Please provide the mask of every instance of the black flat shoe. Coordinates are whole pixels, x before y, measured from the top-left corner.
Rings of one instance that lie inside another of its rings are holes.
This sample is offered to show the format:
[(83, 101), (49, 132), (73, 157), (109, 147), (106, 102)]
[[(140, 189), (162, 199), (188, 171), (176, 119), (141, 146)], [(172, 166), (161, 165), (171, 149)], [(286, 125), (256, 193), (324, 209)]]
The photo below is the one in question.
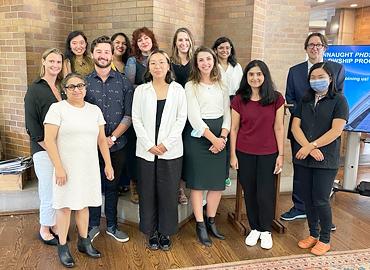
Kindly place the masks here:
[(57, 239), (54, 237), (53, 239), (47, 240), (43, 239), (40, 233), (39, 234), (39, 238), (44, 244), (54, 246), (58, 245), (58, 239)]
[(204, 245), (208, 247), (210, 247), (212, 244), (212, 242), (208, 235), (206, 226), (204, 222), (196, 222), (196, 231), (199, 241)]
[[(56, 234), (49, 226), (49, 230), (50, 234), (52, 234), (59, 242), (59, 238), (58, 234)], [(69, 234), (68, 233), (66, 239), (69, 243), (70, 239)]]
[(160, 245), (159, 240), (158, 232), (155, 232), (151, 235), (150, 236), (148, 240), (148, 245), (149, 249), (154, 250), (158, 250)]
[(215, 237), (221, 240), (224, 240), (225, 238), (225, 236), (218, 231), (216, 226), (215, 219), (214, 217), (207, 217), (206, 220), (206, 225), (209, 232)]
[(58, 254), (60, 261), (65, 267), (70, 268), (74, 267), (75, 263), (75, 262), (69, 250), (68, 244), (60, 245), (58, 243)]
[(101, 253), (96, 249), (92, 246), (91, 241), (89, 237), (85, 238), (78, 236), (78, 240), (77, 247), (79, 251), (80, 252), (85, 254), (93, 258), (99, 258), (101, 257)]
[(161, 249), (161, 250), (165, 251), (169, 251), (171, 247), (172, 243), (171, 242), (170, 237), (162, 234), (160, 234), (159, 241), (159, 245)]

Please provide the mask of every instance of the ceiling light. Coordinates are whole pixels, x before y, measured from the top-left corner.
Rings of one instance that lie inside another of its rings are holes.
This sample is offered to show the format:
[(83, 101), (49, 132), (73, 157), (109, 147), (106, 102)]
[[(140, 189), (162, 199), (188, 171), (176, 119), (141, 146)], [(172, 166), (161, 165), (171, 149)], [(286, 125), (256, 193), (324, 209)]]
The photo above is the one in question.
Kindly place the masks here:
[(327, 0), (317, 0), (318, 3), (322, 3), (326, 1)]
[(357, 7), (359, 5), (357, 4), (351, 4), (350, 7), (353, 8)]

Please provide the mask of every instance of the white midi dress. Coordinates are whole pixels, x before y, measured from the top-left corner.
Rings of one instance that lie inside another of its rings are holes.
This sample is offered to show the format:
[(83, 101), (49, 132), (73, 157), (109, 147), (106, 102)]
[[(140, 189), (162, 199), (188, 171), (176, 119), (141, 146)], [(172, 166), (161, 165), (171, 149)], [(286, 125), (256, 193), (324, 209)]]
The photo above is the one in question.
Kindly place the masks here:
[(97, 142), (99, 130), (99, 126), (104, 125), (105, 121), (100, 108), (95, 105), (86, 102), (83, 108), (74, 107), (64, 100), (57, 103), (52, 104), (44, 120), (44, 124), (51, 124), (59, 126), (56, 143), (63, 166), (67, 176), (67, 181), (65, 185), (61, 186), (56, 185), (55, 178), (55, 170), (53, 178), (53, 208), (57, 209), (66, 208), (73, 210), (80, 210), (89, 206), (99, 206), (102, 204), (101, 183)]

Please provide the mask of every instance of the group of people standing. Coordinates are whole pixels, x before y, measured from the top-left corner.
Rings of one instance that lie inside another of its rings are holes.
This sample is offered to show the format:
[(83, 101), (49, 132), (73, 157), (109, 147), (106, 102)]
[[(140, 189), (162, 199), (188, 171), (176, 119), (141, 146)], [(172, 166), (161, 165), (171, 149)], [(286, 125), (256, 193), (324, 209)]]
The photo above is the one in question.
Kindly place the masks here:
[[(200, 46), (196, 50), (191, 32), (186, 28), (178, 28), (173, 38), (171, 58), (165, 51), (159, 49), (154, 33), (145, 27), (134, 31), (131, 40), (123, 33), (98, 37), (91, 44), (89, 54), (87, 38), (82, 31), (75, 31), (68, 34), (64, 55), (59, 49), (49, 49), (42, 55), (40, 76), (30, 86), (25, 97), (26, 130), (30, 136), (35, 170), (39, 183), (40, 211), (40, 238), (45, 244), (57, 245), (60, 262), (67, 267), (73, 267), (75, 262), (67, 244), (71, 210), (76, 211), (75, 215), (78, 232), (78, 250), (97, 259), (102, 255), (91, 243), (100, 233), (102, 192), (105, 200), (106, 233), (121, 243), (128, 241), (130, 236), (119, 229), (117, 222), (117, 208), (120, 179), (123, 174), (130, 180), (131, 201), (139, 203), (140, 229), (147, 237), (147, 247), (153, 250), (169, 250), (172, 245), (171, 236), (177, 232), (178, 218), (178, 203), (187, 204), (188, 200), (184, 192), (185, 184), (191, 191), (190, 197), (195, 217), (197, 238), (205, 246), (212, 246), (211, 236), (222, 240), (226, 238), (217, 228), (215, 219), (222, 192), (230, 184), (229, 173), (230, 166), (238, 171), (238, 178), (243, 188), (251, 231), (245, 241), (248, 246), (254, 246), (261, 238), (261, 248), (272, 249), (271, 227), (274, 215), (275, 175), (281, 172), (284, 155), (284, 98), (276, 89), (267, 65), (261, 60), (252, 60), (243, 71), (236, 59), (235, 48), (229, 37), (219, 37), (211, 48)], [(328, 188), (334, 179), (338, 165), (335, 159), (341, 131), (348, 116), (348, 108), (344, 97), (336, 92), (334, 76), (328, 64), (321, 61), (306, 70), (306, 77), (297, 79), (305, 82), (308, 93), (301, 103), (296, 97), (292, 127), (295, 143), (294, 151), (295, 175), (304, 181), (306, 206), (311, 236), (299, 243), (299, 247), (316, 247), (321, 243), (328, 244), (327, 224), (331, 223), (330, 205), (325, 203)], [(319, 50), (321, 45), (309, 41), (307, 46)], [(203, 192), (206, 191), (206, 206), (204, 210)], [(317, 230), (320, 221), (321, 233)]]

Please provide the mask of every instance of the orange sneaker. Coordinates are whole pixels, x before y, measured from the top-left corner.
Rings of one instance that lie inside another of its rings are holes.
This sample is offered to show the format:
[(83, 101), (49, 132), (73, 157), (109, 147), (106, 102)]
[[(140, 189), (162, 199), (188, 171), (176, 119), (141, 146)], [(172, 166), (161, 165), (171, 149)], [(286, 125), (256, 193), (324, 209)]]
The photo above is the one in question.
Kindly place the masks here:
[(315, 255), (320, 256), (326, 254), (330, 249), (330, 244), (326, 244), (322, 242), (318, 241), (317, 241), (316, 245), (311, 249), (311, 253)]
[(299, 247), (303, 249), (307, 249), (312, 247), (315, 246), (318, 241), (319, 240), (311, 236), (308, 236), (308, 237), (304, 239), (299, 241), (298, 244)]

